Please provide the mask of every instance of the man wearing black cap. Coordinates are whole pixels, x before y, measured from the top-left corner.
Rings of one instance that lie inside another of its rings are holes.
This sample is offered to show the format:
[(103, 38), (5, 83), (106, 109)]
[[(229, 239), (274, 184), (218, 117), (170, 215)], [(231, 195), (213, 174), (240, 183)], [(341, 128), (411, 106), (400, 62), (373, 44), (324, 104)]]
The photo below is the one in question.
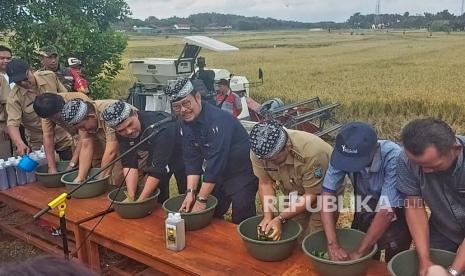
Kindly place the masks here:
[[(81, 99), (85, 101), (91, 101), (88, 97), (82, 93), (74, 92), (69, 92), (65, 93), (45, 93), (37, 96), (33, 104), (33, 107), (38, 116), (42, 118), (43, 141), (44, 149), (47, 159), (49, 173), (57, 173), (56, 160), (54, 152), (55, 129), (57, 125), (64, 129), (67, 132), (74, 138), (75, 146), (72, 158), (69, 163), (69, 169), (74, 168), (78, 165), (79, 157), (81, 150), (81, 141), (78, 129), (74, 126), (65, 123), (61, 115), (64, 104), (74, 99)], [(94, 154), (94, 159), (93, 164), (99, 164), (101, 157)], [(86, 147), (83, 151), (88, 150)]]
[(70, 68), (65, 67), (64, 65), (59, 63), (59, 56), (56, 47), (49, 45), (50, 46), (45, 46), (41, 48), (38, 52), (41, 57), (41, 62), (43, 66), (42, 70), (46, 70), (54, 72), (60, 81), (68, 91), (74, 91), (74, 78), (71, 73)]
[[(50, 71), (33, 72), (30, 68), (28, 64), (21, 60), (12, 60), (7, 66), (7, 72), (10, 83), (14, 82), (15, 85), (8, 98), (6, 108), (8, 116), (7, 122), (8, 130), (10, 137), (16, 145), (18, 155), (22, 156), (30, 150), (28, 146), (23, 141), (20, 134), (19, 127), (22, 124), (25, 128), (28, 141), (33, 150), (39, 150), (43, 143), (43, 138), (40, 117), (34, 112), (33, 103), (36, 97), (41, 94), (47, 92), (55, 93), (67, 91), (59, 81), (54, 73)], [(56, 131), (55, 149), (63, 160), (70, 160), (72, 156), (71, 145), (72, 147), (72, 139), (64, 130), (58, 127)]]
[[(266, 234), (272, 232), (269, 237), (275, 240), (280, 239), (282, 224), (289, 219), (295, 220), (305, 229), (301, 238), (308, 234), (322, 229), (319, 212), (313, 212), (309, 207), (316, 205), (317, 197), (321, 192), (321, 186), (332, 150), (331, 146), (315, 135), (302, 131), (286, 129), (276, 121), (270, 121), (256, 124), (250, 132), (251, 151), (250, 156), (255, 174), (259, 179), (259, 193), (262, 198), (264, 218), (259, 225)], [(275, 208), (274, 204), (270, 204), (276, 197), (276, 192), (279, 188), (289, 199), (289, 204), (275, 216), (273, 208)]]
[[(434, 259), (430, 254), (430, 248), (440, 249), (458, 253), (448, 269), (450, 275), (464, 275), (465, 271), (465, 142), (465, 136), (456, 135), (453, 129), (444, 121), (434, 118), (423, 118), (411, 121), (402, 129), (401, 138), (404, 150), (399, 159), (397, 167), (398, 190), (406, 196), (406, 216), (409, 228), (412, 234), (418, 258), (419, 268), (419, 275), (423, 276), (429, 267), (433, 265)], [(424, 205), (429, 207), (431, 212), (429, 219)]]
[[(393, 142), (386, 140), (379, 140), (375, 131), (369, 124), (356, 122), (345, 125), (337, 136), (335, 146), (323, 184), (323, 209), (321, 216), (327, 240), (328, 253), (332, 260), (342, 261), (351, 259), (355, 260), (369, 252), (377, 242), (379, 251), (375, 258), (380, 258), (379, 250), (385, 250), (385, 260), (389, 261), (394, 255), (410, 247), (411, 239), (405, 220), (403, 205), (403, 198), (397, 190), (396, 169), (397, 160), (401, 150), (399, 146)], [(346, 174), (351, 178), (356, 196), (356, 208), (352, 228), (360, 230), (367, 233), (356, 249), (352, 252), (347, 252), (340, 246), (336, 236), (334, 211), (330, 205), (337, 189), (341, 186)], [(364, 202), (368, 206), (358, 206)]]
[[(149, 158), (144, 170), (148, 175), (143, 189), (138, 196), (137, 191), (138, 178), (139, 172), (138, 156), (136, 151), (132, 151), (122, 158), (123, 173), (126, 177), (127, 195), (127, 201), (141, 201), (150, 196), (157, 187), (161, 190), (157, 200), (161, 203), (169, 198), (169, 184), (171, 176), (174, 174), (177, 182), (178, 192), (181, 194), (185, 193), (187, 177), (186, 178), (184, 163), (182, 157), (182, 145), (179, 122), (166, 112), (148, 111), (136, 111), (127, 103), (119, 101), (108, 106), (102, 113), (102, 117), (108, 126), (115, 130), (119, 146), (119, 152), (122, 154), (154, 131), (159, 132), (150, 139), (137, 148), (148, 153)], [(155, 124), (170, 118), (172, 119), (154, 128)]]
[[(215, 215), (220, 218), (226, 213), (232, 202), (232, 221), (237, 224), (245, 219), (255, 215), (255, 199), (257, 188), (257, 180), (253, 173), (249, 155), (250, 146), (248, 134), (238, 120), (227, 113), (201, 100), (199, 92), (195, 90), (190, 80), (180, 79), (171, 87), (166, 88), (164, 92), (170, 96), (172, 104), (172, 111), (182, 120), (181, 125), (183, 148), (183, 153), (187, 177), (187, 187), (186, 196), (180, 210), (188, 212), (197, 212), (205, 209), (208, 195), (213, 194), (218, 200), (218, 205), (215, 210)], [(199, 180), (203, 173), (203, 183), (196, 197)]]

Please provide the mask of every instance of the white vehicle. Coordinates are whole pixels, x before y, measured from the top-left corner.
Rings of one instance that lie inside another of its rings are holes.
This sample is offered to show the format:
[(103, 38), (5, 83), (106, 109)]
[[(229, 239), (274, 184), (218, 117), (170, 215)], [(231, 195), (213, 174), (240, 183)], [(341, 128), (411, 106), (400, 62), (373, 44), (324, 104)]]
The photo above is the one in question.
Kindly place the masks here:
[[(143, 110), (160, 111), (170, 112), (170, 106), (168, 97), (163, 94), (162, 90), (163, 86), (168, 85), (181, 77), (188, 78), (193, 76), (198, 68), (195, 67), (196, 60), (202, 48), (225, 53), (238, 51), (238, 48), (214, 39), (204, 36), (188, 36), (184, 38), (185, 45), (183, 50), (178, 58), (152, 58), (134, 59), (129, 62), (132, 71), (138, 82), (133, 89), (132, 97), (129, 98), (130, 103)], [(247, 97), (249, 96), (251, 84), (246, 76), (237, 76), (232, 74), (229, 70), (225, 69), (205, 68), (215, 72), (215, 83), (221, 79), (229, 79), (232, 91)], [(243, 111), (238, 118), (245, 118), (249, 116), (247, 105), (245, 97), (242, 98)], [(263, 73), (260, 69), (259, 74), (262, 83), (263, 77)]]
[[(250, 88), (263, 84), (263, 71), (258, 69), (259, 82), (250, 82), (247, 77), (233, 74), (228, 70), (223, 68), (204, 68), (215, 72), (214, 85), (222, 78), (230, 80), (231, 90), (241, 96), (242, 112), (238, 117), (245, 128), (249, 131), (259, 121), (270, 119), (275, 119), (287, 127), (306, 131), (321, 136), (328, 134), (338, 129), (343, 125), (333, 117), (333, 111), (340, 104), (336, 103), (325, 105), (317, 97), (300, 102), (286, 105), (279, 99), (271, 99), (261, 104), (254, 101), (250, 97)], [(174, 82), (179, 78), (192, 78), (197, 71), (196, 62), (202, 48), (225, 53), (238, 51), (238, 48), (214, 39), (204, 36), (188, 36), (184, 38), (185, 46), (178, 58), (151, 58), (135, 59), (129, 62), (134, 75), (138, 80), (130, 90), (128, 102), (142, 110), (171, 112), (171, 107), (169, 99), (163, 92), (163, 87)]]

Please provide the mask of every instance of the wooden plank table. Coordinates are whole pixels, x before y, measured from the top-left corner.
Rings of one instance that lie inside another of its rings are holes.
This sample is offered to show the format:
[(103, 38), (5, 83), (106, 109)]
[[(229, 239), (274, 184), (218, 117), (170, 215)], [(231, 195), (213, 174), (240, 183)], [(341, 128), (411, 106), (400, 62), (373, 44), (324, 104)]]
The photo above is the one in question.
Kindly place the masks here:
[[(203, 229), (186, 232), (186, 248), (178, 253), (165, 248), (165, 214), (160, 206), (151, 215), (141, 219), (122, 219), (114, 212), (106, 215), (100, 224), (96, 227), (95, 231), (86, 242), (88, 249), (90, 266), (100, 273), (100, 259), (98, 247), (102, 246), (152, 267), (156, 270), (171, 275), (305, 275), (317, 275), (312, 268), (308, 259), (298, 245), (291, 257), (281, 262), (263, 262), (255, 259), (247, 253), (244, 245), (236, 230), (236, 225), (219, 219), (214, 219), (211, 225)], [(388, 275), (385, 263), (373, 261), (367, 275)], [(95, 225), (98, 219), (94, 219), (79, 225), (89, 232)]]
[[(22, 186), (18, 186), (7, 190), (0, 191), (0, 200), (9, 206), (14, 209), (18, 209), (27, 213), (31, 214), (31, 221), (34, 214), (46, 206), (49, 202), (62, 193), (66, 191), (66, 187), (52, 188), (46, 188), (36, 182)], [(105, 213), (109, 205), (107, 197), (107, 192), (99, 197), (87, 199), (74, 199), (67, 200), (67, 206), (65, 215), (67, 223), (67, 229), (73, 233), (77, 249), (81, 245), (85, 236), (79, 227), (79, 224), (100, 216)], [(59, 225), (58, 210), (52, 210), (42, 216), (41, 219), (53, 224)], [(86, 250), (86, 246), (82, 246), (77, 254), (80, 261), (87, 263), (88, 259)], [(10, 228), (12, 234), (22, 238), (19, 232)], [(48, 248), (41, 248), (46, 250)]]

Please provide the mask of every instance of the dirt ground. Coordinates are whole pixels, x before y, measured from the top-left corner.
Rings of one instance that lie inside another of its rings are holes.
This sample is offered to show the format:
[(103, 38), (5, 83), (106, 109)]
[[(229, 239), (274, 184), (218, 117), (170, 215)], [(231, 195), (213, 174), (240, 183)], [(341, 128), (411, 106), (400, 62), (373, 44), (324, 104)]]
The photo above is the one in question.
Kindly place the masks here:
[[(39, 255), (44, 254), (41, 250), (0, 230), (0, 265), (7, 263), (23, 261), (28, 259)], [(22, 213), (16, 212), (4, 204), (0, 202), (0, 218), (3, 223), (7, 223), (10, 225), (15, 225), (18, 223), (32, 218)]]

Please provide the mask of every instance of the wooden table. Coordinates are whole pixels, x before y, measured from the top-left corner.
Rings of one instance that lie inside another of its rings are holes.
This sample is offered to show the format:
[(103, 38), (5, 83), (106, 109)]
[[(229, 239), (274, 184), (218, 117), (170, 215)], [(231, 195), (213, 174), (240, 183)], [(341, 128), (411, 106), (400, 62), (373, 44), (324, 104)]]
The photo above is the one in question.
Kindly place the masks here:
[[(153, 214), (141, 219), (122, 219), (114, 212), (106, 215), (93, 234), (86, 242), (88, 249), (90, 266), (100, 273), (100, 259), (98, 247), (102, 246), (150, 266), (158, 271), (172, 275), (299, 275), (317, 275), (313, 270), (308, 259), (298, 246), (291, 257), (281, 262), (263, 262), (255, 259), (247, 253), (244, 244), (236, 231), (236, 225), (216, 218), (208, 227), (195, 231), (186, 231), (186, 248), (178, 253), (165, 248), (165, 214), (161, 207), (157, 207)], [(385, 263), (373, 261), (367, 275), (388, 275)], [(90, 231), (99, 219), (94, 219), (79, 225), (86, 231)]]
[[(54, 188), (46, 188), (36, 182), (22, 186), (18, 186), (4, 191), (0, 191), (0, 200), (10, 206), (11, 208), (18, 209), (27, 213), (31, 214), (31, 222), (32, 220), (32, 215), (48, 205), (49, 202), (62, 193), (66, 191), (66, 187)], [(67, 201), (67, 207), (65, 216), (67, 223), (67, 229), (73, 233), (77, 249), (81, 245), (85, 236), (79, 227), (79, 224), (100, 216), (107, 211), (109, 204), (106, 193), (98, 197), (87, 199), (71, 199)], [(32, 238), (10, 228), (10, 233), (22, 239), (27, 239), (27, 241), (47, 251), (51, 251), (52, 247), (47, 247), (41, 240), (35, 241), (30, 239)], [(47, 222), (59, 225), (59, 219), (57, 210), (52, 210), (40, 217)], [(77, 255), (78, 259), (83, 262), (87, 263), (88, 259), (86, 250), (86, 246), (82, 246)]]

